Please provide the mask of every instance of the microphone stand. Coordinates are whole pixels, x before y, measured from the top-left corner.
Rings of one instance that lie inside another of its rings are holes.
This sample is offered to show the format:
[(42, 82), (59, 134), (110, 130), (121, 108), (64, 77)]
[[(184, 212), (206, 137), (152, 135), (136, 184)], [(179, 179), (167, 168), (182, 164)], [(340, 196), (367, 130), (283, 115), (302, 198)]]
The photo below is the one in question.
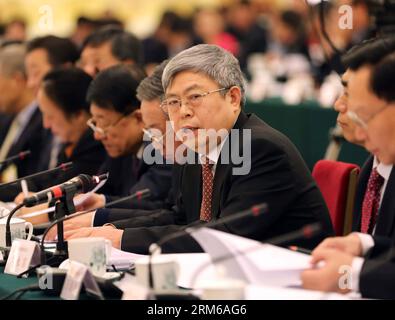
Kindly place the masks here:
[(58, 265), (68, 258), (68, 248), (67, 241), (64, 240), (64, 233), (63, 222), (62, 218), (70, 215), (76, 212), (73, 200), (76, 191), (74, 187), (65, 185), (64, 195), (65, 195), (56, 201), (55, 206), (55, 219), (60, 221), (57, 224), (57, 241), (55, 253), (53, 255), (54, 265)]

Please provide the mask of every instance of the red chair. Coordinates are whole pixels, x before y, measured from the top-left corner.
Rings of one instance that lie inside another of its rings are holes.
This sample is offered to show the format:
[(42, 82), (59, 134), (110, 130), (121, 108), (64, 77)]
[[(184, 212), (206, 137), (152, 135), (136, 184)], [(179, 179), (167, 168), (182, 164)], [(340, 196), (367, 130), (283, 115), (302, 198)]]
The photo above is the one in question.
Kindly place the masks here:
[(328, 160), (320, 160), (314, 166), (312, 174), (324, 198), (327, 205), (335, 232), (337, 236), (345, 235), (351, 232), (353, 211), (356, 188), (360, 167), (354, 164)]

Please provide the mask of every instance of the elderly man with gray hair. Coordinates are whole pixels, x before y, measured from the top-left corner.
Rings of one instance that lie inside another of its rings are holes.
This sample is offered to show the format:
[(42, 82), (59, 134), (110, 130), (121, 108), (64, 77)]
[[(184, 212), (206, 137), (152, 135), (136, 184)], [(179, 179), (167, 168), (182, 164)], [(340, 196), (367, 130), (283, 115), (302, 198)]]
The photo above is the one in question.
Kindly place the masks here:
[[(44, 142), (45, 132), (42, 126), (42, 117), (37, 104), (34, 100), (36, 95), (27, 87), (27, 80), (24, 63), (25, 53), (25, 46), (21, 44), (10, 44), (0, 49), (0, 112), (5, 115), (0, 131), (0, 161), (26, 150), (30, 150), (31, 154), (28, 160), (20, 162), (10, 166), (1, 168), (0, 172), (3, 182), (13, 180), (36, 172), (41, 151)], [(13, 200), (15, 193), (9, 194), (4, 188), (1, 195), (0, 200), (7, 201)]]
[[(178, 139), (182, 141), (182, 150), (176, 152), (176, 159), (182, 167), (175, 196), (176, 203), (173, 208), (174, 224), (155, 226), (151, 214), (145, 222), (141, 219), (140, 224), (123, 230), (110, 227), (84, 229), (72, 231), (67, 234), (68, 239), (89, 236), (103, 236), (111, 240), (114, 246), (123, 250), (140, 253), (147, 253), (150, 244), (189, 225), (199, 223), (203, 225), (208, 222), (232, 216), (257, 204), (267, 203), (269, 210), (257, 216), (247, 215), (229, 222), (216, 224), (216, 229), (261, 241), (297, 230), (308, 224), (319, 222), (322, 226), (323, 234), (332, 234), (333, 230), (328, 212), (323, 199), (304, 162), (296, 149), (286, 137), (252, 114), (247, 114), (242, 110), (245, 103), (245, 82), (238, 61), (233, 55), (217, 46), (211, 45), (198, 45), (183, 51), (170, 60), (163, 72), (162, 81), (165, 94), (161, 104), (162, 111), (168, 115)], [(203, 250), (190, 236), (187, 235), (167, 242), (162, 249), (166, 252), (192, 252)], [(322, 235), (314, 238), (304, 239), (291, 243), (311, 249), (322, 239)], [(182, 158), (188, 153), (194, 156)]]

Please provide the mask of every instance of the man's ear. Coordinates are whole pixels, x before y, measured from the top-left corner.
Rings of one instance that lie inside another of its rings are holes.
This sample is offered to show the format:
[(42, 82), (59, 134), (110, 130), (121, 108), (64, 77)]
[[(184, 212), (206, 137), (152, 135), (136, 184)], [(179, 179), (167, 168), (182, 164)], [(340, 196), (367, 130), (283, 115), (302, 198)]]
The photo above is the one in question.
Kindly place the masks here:
[(232, 86), (228, 91), (227, 96), (229, 97), (230, 101), (231, 104), (234, 111), (238, 111), (240, 109), (242, 96), (241, 89), (238, 87), (236, 86)]
[(143, 123), (141, 110), (139, 109), (135, 110), (132, 114), (133, 118), (135, 118), (138, 123), (142, 125), (144, 125)]

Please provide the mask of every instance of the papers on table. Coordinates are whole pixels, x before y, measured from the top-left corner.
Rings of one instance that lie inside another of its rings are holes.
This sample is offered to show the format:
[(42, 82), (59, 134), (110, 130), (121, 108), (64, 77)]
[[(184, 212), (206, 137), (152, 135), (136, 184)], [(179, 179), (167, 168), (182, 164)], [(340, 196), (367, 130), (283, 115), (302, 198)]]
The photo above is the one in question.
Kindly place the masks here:
[(107, 264), (107, 269), (111, 269), (113, 265), (117, 270), (129, 270), (133, 268), (134, 266), (134, 262), (138, 259), (144, 256), (145, 255), (136, 254), (123, 251), (120, 250), (112, 247), (111, 252), (111, 256)]
[(203, 228), (191, 234), (210, 256), (215, 265), (223, 270), (227, 277), (239, 279), (244, 281), (249, 284), (284, 287), (289, 286), (298, 286), (301, 284), (300, 277), (300, 273), (304, 270), (310, 267), (310, 256), (268, 244), (263, 244), (259, 242), (238, 236), (207, 228)]

